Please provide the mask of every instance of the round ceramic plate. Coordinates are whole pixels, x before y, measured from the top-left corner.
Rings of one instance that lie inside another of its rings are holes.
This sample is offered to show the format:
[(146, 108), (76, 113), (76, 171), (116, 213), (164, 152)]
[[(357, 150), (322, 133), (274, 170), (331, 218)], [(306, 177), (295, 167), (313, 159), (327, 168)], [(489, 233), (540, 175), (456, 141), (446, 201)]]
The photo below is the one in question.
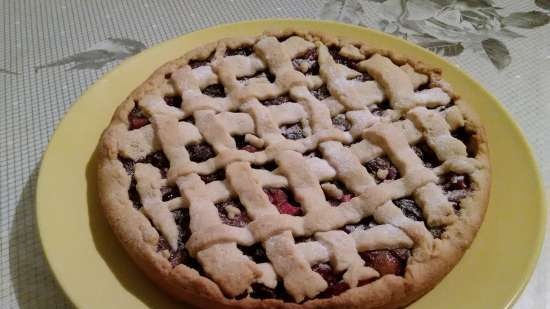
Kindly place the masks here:
[(389, 35), (359, 27), (330, 22), (298, 20), (262, 20), (225, 25), (194, 32), (160, 44), (125, 61), (92, 86), (72, 107), (58, 127), (43, 158), (37, 189), (37, 214), (40, 236), (48, 262), (59, 283), (73, 303), (80, 308), (183, 308), (187, 306), (174, 302), (143, 275), (119, 245), (103, 216), (96, 194), (96, 160), (94, 151), (103, 130), (107, 126), (114, 111), (123, 99), (158, 67), (169, 60), (177, 58), (194, 47), (226, 37), (261, 34), (266, 29), (290, 27), (314, 30), (365, 41), (382, 48), (394, 50), (442, 69), (444, 78), (450, 82), (458, 93), (476, 109), (486, 127), (489, 139), (493, 180), (490, 204), (485, 220), (474, 242), (461, 261), (437, 287), (413, 304), (411, 308), (453, 308), (505, 308), (510, 306), (520, 293), (531, 275), (541, 248), (545, 223), (545, 212), (541, 181), (530, 149), (519, 129), (495, 98), (464, 73), (441, 58), (415, 45)]

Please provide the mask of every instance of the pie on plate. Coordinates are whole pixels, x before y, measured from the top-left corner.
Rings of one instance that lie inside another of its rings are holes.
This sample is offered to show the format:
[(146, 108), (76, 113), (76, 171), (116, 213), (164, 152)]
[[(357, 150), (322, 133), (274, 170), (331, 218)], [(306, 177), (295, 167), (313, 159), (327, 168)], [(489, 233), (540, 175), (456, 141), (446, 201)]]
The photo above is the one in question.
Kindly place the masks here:
[(209, 308), (394, 308), (406, 305), (429, 291), (454, 267), (472, 241), (483, 220), (488, 203), (490, 180), (487, 139), (479, 119), (442, 78), (439, 69), (376, 47), (376, 42), (359, 42), (317, 33), (289, 29), (264, 33), (256, 37), (229, 38), (199, 47), (159, 68), (120, 105), (99, 142), (98, 192), (108, 222), (131, 258), (155, 282), (178, 300)]

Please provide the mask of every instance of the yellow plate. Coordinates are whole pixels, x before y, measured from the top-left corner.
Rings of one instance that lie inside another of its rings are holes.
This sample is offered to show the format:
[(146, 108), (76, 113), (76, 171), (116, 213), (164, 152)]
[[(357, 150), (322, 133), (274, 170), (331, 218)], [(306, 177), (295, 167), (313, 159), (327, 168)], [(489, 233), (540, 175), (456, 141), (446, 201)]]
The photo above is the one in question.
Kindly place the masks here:
[(506, 308), (516, 299), (531, 275), (541, 248), (546, 218), (541, 181), (530, 148), (517, 126), (494, 97), (463, 72), (441, 58), (411, 43), (379, 32), (344, 24), (307, 20), (262, 20), (225, 25), (194, 32), (160, 44), (125, 61), (93, 85), (73, 106), (58, 127), (43, 158), (37, 189), (37, 214), (40, 236), (48, 262), (59, 283), (73, 303), (80, 308), (177, 308), (176, 304), (144, 276), (120, 247), (102, 215), (96, 194), (95, 159), (94, 150), (102, 131), (108, 124), (116, 106), (160, 65), (199, 45), (226, 37), (258, 34), (267, 29), (293, 27), (323, 31), (327, 33), (368, 41), (377, 46), (393, 50), (443, 69), (444, 76), (467, 101), (472, 104), (486, 126), (489, 135), (493, 183), (489, 210), (479, 233), (471, 248), (450, 274), (433, 290), (414, 304), (411, 308), (449, 308)]

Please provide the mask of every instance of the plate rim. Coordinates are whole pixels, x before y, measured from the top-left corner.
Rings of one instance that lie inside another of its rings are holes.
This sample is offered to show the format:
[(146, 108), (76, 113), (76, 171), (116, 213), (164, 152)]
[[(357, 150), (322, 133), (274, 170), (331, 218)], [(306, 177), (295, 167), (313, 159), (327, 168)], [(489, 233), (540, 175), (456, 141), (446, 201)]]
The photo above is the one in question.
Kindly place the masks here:
[[(34, 206), (39, 240), (48, 268), (56, 282), (66, 297), (75, 307), (79, 304), (62, 284), (53, 264), (51, 254), (47, 249), (47, 229), (45, 225), (43, 212), (44, 206), (40, 207), (40, 197), (44, 194), (45, 182), (44, 171), (52, 152), (55, 138), (63, 128), (67, 118), (74, 114), (80, 102), (97, 88), (103, 84), (123, 66), (129, 66), (140, 59), (153, 53), (165, 46), (180, 40), (184, 37), (192, 34), (197, 35), (201, 32), (208, 32), (227, 27), (237, 27), (243, 25), (252, 25), (259, 27), (262, 31), (292, 27), (298, 27), (314, 29), (315, 24), (331, 24), (337, 27), (347, 27), (367, 32), (372, 32), (391, 40), (395, 40), (412, 48), (417, 49), (449, 65), (461, 75), (470, 80), (477, 88), (477, 92), (481, 92), (497, 104), (493, 104), (503, 115), (521, 140), (521, 146), (525, 149), (530, 163), (532, 163), (537, 185), (535, 189), (537, 193), (536, 199), (539, 211), (539, 228), (536, 234), (536, 246), (527, 263), (526, 271), (522, 277), (518, 287), (504, 308), (509, 308), (514, 304), (525, 289), (533, 274), (539, 260), (544, 242), (547, 222), (547, 203), (544, 193), (544, 188), (539, 165), (532, 148), (522, 130), (510, 113), (494, 95), (468, 73), (444, 58), (412, 42), (399, 37), (388, 34), (377, 29), (328, 20), (299, 18), (269, 18), (265, 19), (256, 19), (220, 24), (213, 26), (199, 29), (179, 35), (164, 41), (159, 42), (137, 54), (123, 60), (107, 72), (100, 76), (78, 96), (60, 119), (49, 139), (48, 144), (42, 155), (36, 184)], [(284, 27), (270, 25), (287, 21), (291, 23)], [(301, 25), (301, 23), (307, 24), (307, 26)]]

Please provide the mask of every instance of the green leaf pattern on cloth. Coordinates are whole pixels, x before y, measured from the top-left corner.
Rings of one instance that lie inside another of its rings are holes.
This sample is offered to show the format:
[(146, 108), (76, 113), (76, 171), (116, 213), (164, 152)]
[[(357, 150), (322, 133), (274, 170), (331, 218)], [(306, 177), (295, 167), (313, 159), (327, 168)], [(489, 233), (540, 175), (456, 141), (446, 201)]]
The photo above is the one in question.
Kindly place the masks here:
[(41, 69), (72, 64), (69, 70), (98, 69), (115, 60), (121, 60), (138, 53), (145, 49), (147, 47), (141, 42), (125, 38), (109, 38), (91, 46), (91, 47), (84, 51), (43, 65), (35, 66), (35, 72), (37, 72)]
[[(466, 50), (479, 54), (488, 59), (499, 71), (505, 68), (511, 63), (512, 57), (504, 41), (524, 38), (525, 34), (516, 32), (515, 28), (519, 28), (523, 31), (547, 25), (550, 21), (550, 13), (542, 11), (514, 12), (508, 15), (503, 15), (502, 8), (497, 6), (495, 1), (489, 0), (329, 0), (324, 3), (318, 16), (322, 19), (332, 19), (352, 24), (365, 25), (365, 10), (375, 10), (379, 19), (375, 23), (382, 31), (396, 35), (412, 41), (438, 54), (445, 56), (458, 56)], [(535, 5), (544, 10), (550, 10), (550, 0), (535, 0)]]

